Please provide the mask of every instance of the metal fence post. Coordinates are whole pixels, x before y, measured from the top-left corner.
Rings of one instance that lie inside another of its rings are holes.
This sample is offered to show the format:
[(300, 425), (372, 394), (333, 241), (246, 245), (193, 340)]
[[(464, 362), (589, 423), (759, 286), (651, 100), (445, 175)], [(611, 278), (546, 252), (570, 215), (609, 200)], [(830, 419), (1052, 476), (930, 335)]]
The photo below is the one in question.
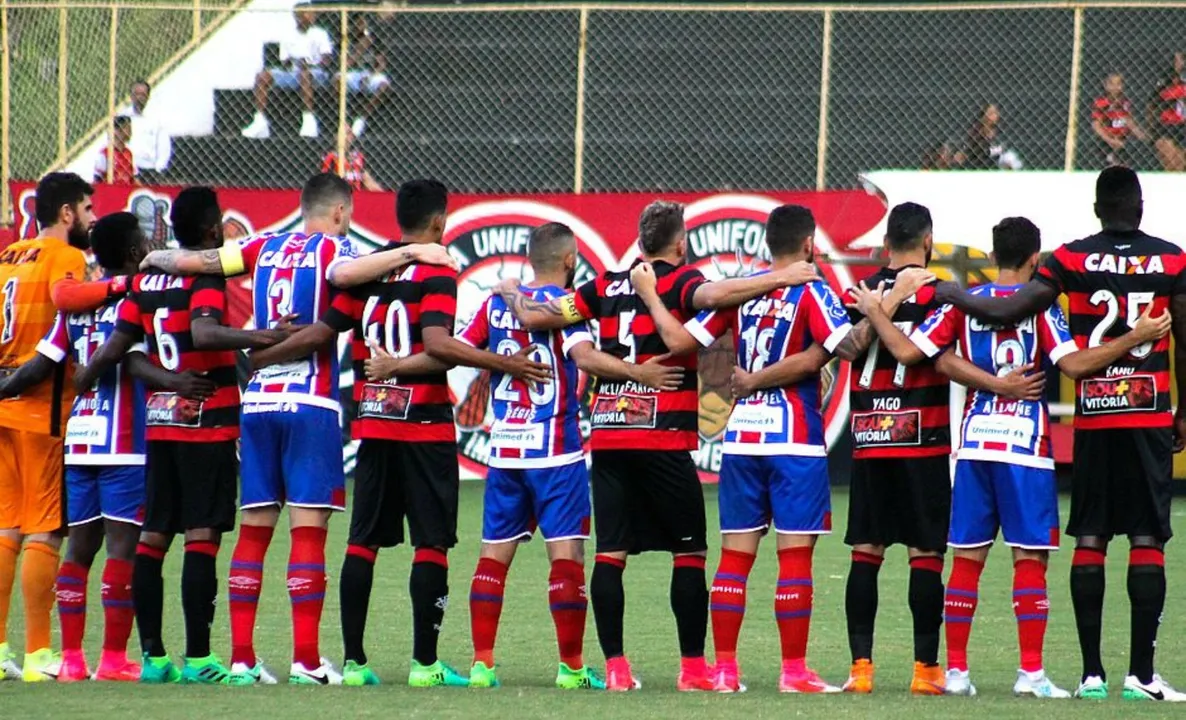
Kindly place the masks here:
[(821, 55), (820, 94), (817, 147), (816, 190), (824, 190), (826, 183), (830, 81), (831, 49), (833, 22), (833, 11), (830, 7), (823, 11), (823, 25)]
[(575, 118), (574, 131), (574, 165), (573, 192), (578, 193), (583, 192), (583, 173), (585, 133), (585, 87), (587, 63), (587, 35), (589, 12), (588, 7), (581, 7), (579, 22), (578, 53)]
[(347, 144), (346, 139), (347, 89), (346, 75), (348, 69), (347, 56), (349, 50), (348, 27), (348, 12), (343, 8), (340, 12), (340, 33), (339, 66), (337, 89), (338, 98), (337, 139), (337, 173), (341, 176), (345, 176)]
[(1065, 143), (1065, 152), (1064, 171), (1069, 172), (1074, 169), (1077, 143), (1077, 132), (1079, 112), (1080, 81), (1082, 49), (1083, 21), (1084, 9), (1081, 5), (1074, 8), (1073, 38), (1069, 94), (1067, 128)]
[(109, 61), (107, 131), (108, 139), (106, 151), (107, 159), (106, 181), (112, 184), (114, 176), (114, 135), (113, 126), (116, 108), (117, 41), (119, 8), (114, 4), (111, 9), (109, 44)]
[(55, 166), (60, 167), (67, 162), (67, 135), (68, 131), (67, 120), (68, 70), (68, 9), (63, 0), (59, 11), (58, 74), (58, 96), (57, 155)]

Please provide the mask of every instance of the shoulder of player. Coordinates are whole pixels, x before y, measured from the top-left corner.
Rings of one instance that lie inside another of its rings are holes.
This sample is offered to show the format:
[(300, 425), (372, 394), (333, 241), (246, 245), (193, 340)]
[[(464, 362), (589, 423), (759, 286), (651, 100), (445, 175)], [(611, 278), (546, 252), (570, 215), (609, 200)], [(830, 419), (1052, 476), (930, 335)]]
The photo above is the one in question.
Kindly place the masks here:
[(431, 279), (442, 278), (450, 279), (454, 281), (458, 279), (459, 275), (458, 271), (449, 266), (435, 265), (417, 263), (410, 266), (412, 270), (411, 276), (408, 278), (413, 281), (423, 281)]

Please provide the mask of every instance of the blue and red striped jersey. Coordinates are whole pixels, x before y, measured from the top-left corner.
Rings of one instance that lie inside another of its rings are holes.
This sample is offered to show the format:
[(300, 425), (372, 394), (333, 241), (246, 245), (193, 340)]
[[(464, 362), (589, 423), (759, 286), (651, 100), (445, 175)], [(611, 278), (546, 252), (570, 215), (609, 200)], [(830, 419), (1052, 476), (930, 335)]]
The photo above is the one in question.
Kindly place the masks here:
[[(531, 383), (500, 372), (491, 373), (491, 401), (494, 417), (490, 433), (490, 467), (515, 468), (533, 468), (563, 466), (582, 459), (582, 439), (579, 427), (579, 372), (575, 362), (568, 357), (568, 352), (580, 342), (594, 342), (588, 326), (581, 322), (556, 331), (529, 332), (523, 329), (500, 296), (495, 295), (487, 298), (473, 318), (457, 338), (473, 347), (486, 348), (503, 355), (514, 355), (530, 345), (532, 360), (551, 366), (554, 377), (550, 383)], [(522, 289), (535, 301), (546, 302), (566, 294), (566, 290), (553, 286)]]
[[(145, 389), (140, 381), (132, 377), (121, 362), (111, 368), (98, 379), (94, 387), (76, 397), (66, 426), (65, 443), (65, 464), (70, 465), (143, 465), (145, 461)], [(108, 302), (91, 312), (66, 314), (59, 313), (51, 329), (37, 347), (38, 353), (61, 364), (68, 358), (76, 365), (85, 365), (94, 351), (100, 347), (115, 330), (121, 306), (130, 302), (125, 298)], [(137, 344), (129, 352), (145, 352), (145, 345)]]
[[(253, 311), (257, 328), (273, 327), (281, 317), (293, 314), (300, 316), (293, 323), (301, 325), (312, 324), (329, 309), (333, 292), (328, 280), (334, 266), (357, 256), (354, 247), (348, 239), (315, 233), (310, 235), (294, 232), (251, 237), (240, 245), (245, 266), (252, 274)], [(341, 409), (338, 397), (339, 357), (335, 346), (318, 348), (311, 356), (265, 368), (254, 373), (243, 395), (243, 404), (284, 402), (317, 406), (335, 410)]]
[[(815, 342), (831, 353), (851, 330), (848, 314), (840, 299), (825, 282), (815, 281), (805, 285), (782, 288), (727, 310), (705, 310), (684, 326), (705, 347), (728, 331), (732, 331), (738, 366), (751, 373), (805, 350)], [(821, 410), (822, 394), (819, 374), (791, 385), (761, 390), (736, 401), (725, 430), (723, 449), (726, 454), (747, 455), (771, 455), (826, 456), (824, 427)]]
[[(1030, 363), (1038, 367), (1055, 364), (1078, 349), (1061, 308), (1055, 303), (1043, 313), (1026, 319), (1014, 326), (993, 326), (967, 316), (954, 306), (945, 305), (932, 314), (910, 337), (928, 357), (935, 358), (949, 346), (957, 346), (961, 355), (982, 370), (1000, 376)], [(996, 461), (1041, 468), (1054, 468), (1050, 444), (1047, 402), (1008, 399), (989, 392), (971, 389), (966, 398), (958, 457), (964, 459)], [(971, 289), (972, 294), (998, 297), (1009, 296), (1020, 287), (987, 284)]]

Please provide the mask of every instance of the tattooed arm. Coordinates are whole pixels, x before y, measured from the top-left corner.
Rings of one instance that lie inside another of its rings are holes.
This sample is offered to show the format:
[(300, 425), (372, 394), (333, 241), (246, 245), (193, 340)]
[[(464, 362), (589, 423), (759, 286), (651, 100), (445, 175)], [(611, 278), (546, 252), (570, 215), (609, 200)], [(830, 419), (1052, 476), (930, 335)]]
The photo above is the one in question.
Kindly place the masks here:
[(494, 291), (502, 298), (524, 329), (531, 331), (558, 329), (590, 318), (583, 315), (577, 307), (575, 294), (571, 293), (545, 302), (536, 300), (521, 292), (519, 280), (511, 279), (502, 281)]
[[(881, 308), (889, 318), (893, 317), (899, 306), (926, 284), (933, 279), (933, 275), (919, 268), (910, 268), (899, 273), (895, 281), (894, 288), (882, 297)], [(836, 348), (834, 354), (844, 360), (853, 361), (863, 354), (878, 335), (870, 320), (866, 317), (858, 322)], [(883, 289), (880, 285), (875, 291), (880, 297)]]
[(145, 256), (140, 265), (142, 271), (153, 269), (172, 275), (233, 275), (243, 272), (241, 254), (237, 268), (233, 262), (224, 263), (224, 259), (230, 259), (230, 255), (223, 252), (228, 246), (203, 250), (191, 250), (182, 248), (157, 250), (152, 251)]

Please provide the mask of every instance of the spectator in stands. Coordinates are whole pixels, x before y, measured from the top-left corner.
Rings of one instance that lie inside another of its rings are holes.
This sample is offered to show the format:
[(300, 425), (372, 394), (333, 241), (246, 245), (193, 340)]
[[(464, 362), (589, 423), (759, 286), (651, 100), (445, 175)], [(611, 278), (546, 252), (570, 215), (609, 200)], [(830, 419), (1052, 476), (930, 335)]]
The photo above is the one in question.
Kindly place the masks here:
[(303, 105), (300, 137), (315, 138), (319, 136), (319, 127), (314, 111), (314, 90), (328, 85), (330, 75), (329, 65), (333, 57), (333, 46), (327, 31), (315, 24), (316, 12), (307, 6), (298, 7), (295, 12), (295, 30), (280, 43), (281, 68), (265, 68), (256, 75), (254, 90), (256, 111), (253, 120), (241, 133), (245, 137), (261, 139), (270, 137), (270, 125), (266, 114), (271, 87), (290, 90), (299, 88)]
[(1147, 141), (1147, 135), (1133, 116), (1131, 102), (1124, 93), (1124, 79), (1121, 73), (1115, 72), (1107, 75), (1103, 82), (1104, 95), (1095, 99), (1092, 108), (1092, 128), (1098, 140), (1097, 145), (1099, 157), (1105, 166), (1131, 164), (1127, 145), (1130, 136), (1142, 142)]
[[(350, 93), (365, 93), (368, 97), (364, 111), (354, 119), (351, 128), (354, 136), (361, 136), (365, 130), (367, 119), (373, 115), (390, 89), (391, 83), (389, 77), (386, 73), (387, 65), (386, 56), (376, 42), (369, 28), (367, 14), (357, 13), (351, 17), (349, 29), (346, 86)], [(341, 78), (337, 77), (335, 85), (340, 89)]]
[(962, 150), (958, 150), (956, 142), (946, 141), (924, 152), (922, 160), (921, 169), (928, 170), (937, 170), (958, 169), (964, 167), (966, 160), (966, 155)]
[(1177, 52), (1173, 54), (1171, 67), (1156, 88), (1152, 102), (1151, 113), (1157, 128), (1157, 137), (1154, 146), (1163, 168), (1168, 171), (1186, 171), (1186, 53)]
[(970, 169), (1021, 169), (1023, 164), (1017, 152), (1007, 147), (1001, 135), (1000, 129), (1001, 113), (999, 107), (993, 103), (986, 103), (980, 110), (969, 131), (965, 149), (966, 159), (966, 167)]
[[(351, 129), (346, 129), (346, 143), (347, 151), (345, 161), (340, 174), (355, 190), (382, 191), (383, 187), (376, 181), (366, 168), (366, 157), (358, 146), (357, 137)], [(321, 172), (328, 172), (339, 173), (338, 162), (338, 154), (336, 149), (330, 149), (323, 157), (322, 161)]]
[(171, 158), (172, 148), (170, 137), (157, 113), (148, 111), (147, 105), (151, 95), (151, 87), (146, 80), (137, 80), (132, 84), (130, 92), (131, 104), (125, 114), (131, 118), (132, 130), (129, 145), (135, 161), (137, 173), (146, 185), (159, 184)]
[[(113, 119), (111, 142), (111, 169), (110, 183), (117, 185), (141, 184), (136, 171), (133, 154), (128, 144), (133, 134), (131, 118), (122, 114)], [(99, 151), (95, 161), (94, 183), (108, 183), (108, 149), (105, 144)]]

